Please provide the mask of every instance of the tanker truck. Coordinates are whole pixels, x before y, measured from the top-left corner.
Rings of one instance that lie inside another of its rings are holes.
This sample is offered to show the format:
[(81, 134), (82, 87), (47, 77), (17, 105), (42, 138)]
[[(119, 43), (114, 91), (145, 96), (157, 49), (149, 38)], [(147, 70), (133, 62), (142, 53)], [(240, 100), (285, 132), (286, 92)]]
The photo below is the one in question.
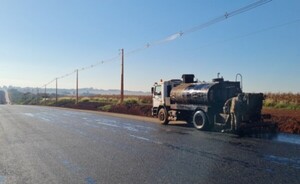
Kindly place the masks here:
[[(192, 74), (183, 74), (182, 79), (174, 79), (166, 81), (161, 80), (155, 83), (151, 90), (153, 99), (152, 116), (157, 117), (162, 124), (167, 125), (171, 121), (185, 121), (191, 124), (198, 130), (211, 130), (217, 127), (222, 130), (229, 130), (234, 133), (238, 133), (241, 129), (247, 125), (256, 125), (263, 121), (263, 116), (261, 115), (261, 111), (264, 97), (262, 93), (243, 93), (241, 88), (242, 78), (241, 74), (237, 74), (236, 81), (225, 81), (223, 77), (214, 78), (211, 82), (200, 82), (194, 80), (195, 76)], [(241, 80), (237, 82), (237, 76), (240, 76)]]

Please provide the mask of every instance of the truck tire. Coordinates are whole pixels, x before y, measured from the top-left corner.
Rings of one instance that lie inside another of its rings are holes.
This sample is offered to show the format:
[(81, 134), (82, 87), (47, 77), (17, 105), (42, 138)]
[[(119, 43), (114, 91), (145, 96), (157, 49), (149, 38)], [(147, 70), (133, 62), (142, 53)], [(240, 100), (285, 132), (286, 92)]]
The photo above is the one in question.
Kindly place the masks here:
[(167, 112), (165, 108), (161, 108), (158, 113), (158, 118), (159, 120), (163, 125), (167, 125), (169, 123), (168, 116)]
[(201, 130), (206, 130), (208, 126), (209, 123), (207, 119), (206, 115), (203, 111), (199, 110), (198, 110), (194, 113), (193, 118), (193, 124), (196, 129)]

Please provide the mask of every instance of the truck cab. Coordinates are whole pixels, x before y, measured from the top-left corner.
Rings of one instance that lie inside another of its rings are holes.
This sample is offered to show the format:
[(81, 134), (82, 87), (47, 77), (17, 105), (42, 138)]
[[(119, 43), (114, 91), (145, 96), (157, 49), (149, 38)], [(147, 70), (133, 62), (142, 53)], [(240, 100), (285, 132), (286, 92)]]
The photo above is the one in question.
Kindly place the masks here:
[(152, 116), (153, 116), (157, 117), (158, 113), (158, 111), (162, 108), (169, 108), (170, 106), (170, 93), (172, 88), (177, 86), (182, 83), (182, 80), (178, 79), (171, 79), (173, 80), (165, 81), (161, 80), (157, 83), (155, 83), (151, 90), (152, 92), (153, 107), (152, 108)]

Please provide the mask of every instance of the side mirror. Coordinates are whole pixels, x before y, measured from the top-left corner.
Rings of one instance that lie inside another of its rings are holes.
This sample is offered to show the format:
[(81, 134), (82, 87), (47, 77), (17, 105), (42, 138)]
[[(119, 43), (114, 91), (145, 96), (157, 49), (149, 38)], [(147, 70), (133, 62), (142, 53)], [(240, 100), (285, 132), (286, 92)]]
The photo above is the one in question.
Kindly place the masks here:
[(155, 93), (154, 92), (154, 87), (152, 87), (151, 90), (151, 94)]

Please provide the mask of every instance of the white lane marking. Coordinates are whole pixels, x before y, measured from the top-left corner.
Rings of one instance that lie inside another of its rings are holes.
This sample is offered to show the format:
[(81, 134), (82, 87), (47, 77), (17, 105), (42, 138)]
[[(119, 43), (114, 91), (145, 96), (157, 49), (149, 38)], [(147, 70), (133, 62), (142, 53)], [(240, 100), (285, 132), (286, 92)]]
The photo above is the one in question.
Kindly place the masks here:
[(30, 113), (22, 113), (25, 115), (30, 117), (34, 117), (34, 114)]
[(100, 122), (98, 121), (97, 123), (101, 125), (104, 125), (113, 127), (122, 128), (120, 126), (112, 124)]
[(156, 144), (162, 145), (163, 143), (159, 141), (155, 141), (145, 137), (135, 135), (131, 134), (128, 135), (136, 139), (148, 142)]
[(52, 120), (42, 117), (40, 117), (42, 120), (50, 122)]
[(141, 136), (137, 136), (135, 135), (129, 134), (130, 136), (138, 139), (150, 142), (154, 142), (149, 139)]
[(129, 126), (125, 124), (115, 125), (117, 124), (106, 123), (97, 121), (98, 124), (117, 128), (125, 129), (129, 131), (131, 131), (138, 132), (139, 130), (134, 127)]

